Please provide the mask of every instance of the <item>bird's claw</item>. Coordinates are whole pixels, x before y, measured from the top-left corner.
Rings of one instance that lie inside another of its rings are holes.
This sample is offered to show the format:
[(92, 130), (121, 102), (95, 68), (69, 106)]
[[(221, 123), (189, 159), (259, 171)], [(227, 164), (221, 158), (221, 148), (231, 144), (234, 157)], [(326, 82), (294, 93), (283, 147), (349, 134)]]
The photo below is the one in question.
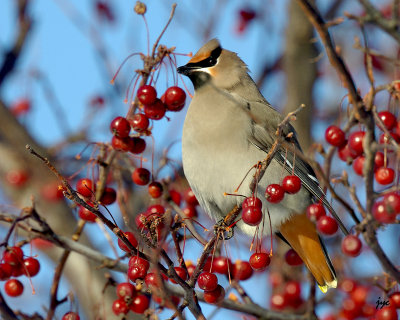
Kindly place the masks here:
[(223, 218), (222, 220), (221, 220), (215, 224), (214, 229), (214, 233), (218, 235), (220, 240), (228, 240), (232, 238), (234, 234), (234, 230), (233, 227), (229, 226), (227, 226)]

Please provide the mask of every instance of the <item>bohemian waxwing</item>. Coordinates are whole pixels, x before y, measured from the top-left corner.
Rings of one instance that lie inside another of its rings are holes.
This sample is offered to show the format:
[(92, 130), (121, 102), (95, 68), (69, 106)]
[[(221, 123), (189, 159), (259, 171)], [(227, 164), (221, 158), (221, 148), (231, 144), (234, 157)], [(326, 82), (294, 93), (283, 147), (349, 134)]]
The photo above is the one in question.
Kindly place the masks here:
[[(214, 39), (205, 44), (192, 58), (187, 64), (178, 68), (178, 72), (189, 77), (194, 86), (195, 92), (187, 113), (183, 128), (182, 147), (182, 155), (184, 172), (189, 183), (200, 204), (214, 220), (219, 221), (237, 205), (243, 201), (242, 197), (223, 195), (233, 192), (244, 178), (238, 193), (248, 196), (252, 193), (249, 187), (253, 178), (252, 174), (245, 175), (254, 165), (263, 160), (276, 138), (277, 125), (284, 119), (265, 99), (248, 73), (248, 68), (236, 53), (222, 49), (218, 40)], [(333, 212), (326, 200), (312, 169), (307, 163), (288, 150), (283, 149), (278, 151), (268, 167), (257, 188), (257, 197), (262, 199), (264, 213), (269, 210), (273, 232), (283, 237), (299, 255), (313, 275), (322, 291), (326, 292), (328, 288), (337, 286), (336, 274), (318, 234), (314, 223), (306, 217), (306, 208), (318, 198)], [(285, 175), (285, 171), (296, 174), (302, 181), (301, 190), (295, 194), (286, 194), (281, 203), (271, 204), (266, 199), (264, 193), (268, 185), (274, 183), (280, 184)], [(290, 143), (300, 150), (293, 126), (287, 124), (283, 131), (285, 135), (293, 133)], [(240, 221), (237, 225), (242, 232), (253, 236), (256, 228)], [(270, 234), (269, 227), (264, 227), (264, 233)]]

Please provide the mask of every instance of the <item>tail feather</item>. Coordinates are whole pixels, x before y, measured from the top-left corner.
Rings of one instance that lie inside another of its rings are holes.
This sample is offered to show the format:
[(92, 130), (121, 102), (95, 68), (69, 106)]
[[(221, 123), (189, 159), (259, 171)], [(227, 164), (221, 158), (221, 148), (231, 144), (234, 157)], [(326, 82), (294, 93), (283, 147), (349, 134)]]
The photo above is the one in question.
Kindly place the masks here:
[(313, 275), (322, 291), (325, 292), (330, 288), (336, 288), (337, 285), (336, 274), (332, 264), (327, 254), (326, 249), (318, 235), (315, 226), (307, 217), (305, 213), (301, 214), (295, 214), (280, 226), (280, 232), (287, 241), (303, 260), (307, 267)]

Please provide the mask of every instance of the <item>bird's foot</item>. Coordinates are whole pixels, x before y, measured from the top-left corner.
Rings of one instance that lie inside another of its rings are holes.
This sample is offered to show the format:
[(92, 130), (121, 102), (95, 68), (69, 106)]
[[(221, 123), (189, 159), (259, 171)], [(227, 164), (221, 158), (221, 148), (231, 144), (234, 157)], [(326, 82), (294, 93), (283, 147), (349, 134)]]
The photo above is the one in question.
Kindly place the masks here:
[(214, 225), (214, 233), (218, 235), (220, 240), (228, 240), (232, 238), (234, 234), (234, 230), (233, 227), (235, 226), (227, 226), (224, 220), (225, 219), (222, 219)]

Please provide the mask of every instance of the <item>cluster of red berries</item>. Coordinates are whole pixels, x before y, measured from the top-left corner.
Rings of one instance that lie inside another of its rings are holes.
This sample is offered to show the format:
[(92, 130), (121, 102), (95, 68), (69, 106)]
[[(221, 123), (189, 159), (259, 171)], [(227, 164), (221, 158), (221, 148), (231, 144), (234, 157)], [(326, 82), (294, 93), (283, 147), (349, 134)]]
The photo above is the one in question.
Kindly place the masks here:
[(394, 223), (396, 219), (396, 216), (400, 214), (400, 194), (397, 192), (391, 192), (383, 196), (382, 200), (376, 201), (372, 209), (372, 214), (376, 220), (382, 223)]
[(298, 309), (304, 302), (301, 296), (301, 286), (299, 282), (295, 281), (288, 281), (284, 286), (282, 292), (274, 293), (271, 297), (270, 304), (272, 309), (277, 310), (281, 310), (289, 308)]
[[(149, 121), (147, 117), (141, 114), (136, 114), (133, 119), (131, 123), (125, 118), (120, 116), (113, 119), (110, 125), (110, 129), (113, 134), (113, 137), (111, 143), (112, 147), (117, 150), (126, 152), (130, 152), (133, 154), (141, 154), (145, 150), (146, 146), (145, 140), (137, 136), (130, 136), (131, 126), (137, 131), (142, 131), (142, 127), (144, 132), (149, 127)], [(136, 122), (136, 126), (132, 125)]]
[(301, 187), (301, 182), (300, 178), (294, 175), (290, 175), (285, 177), (284, 178), (281, 185), (277, 184), (272, 184), (268, 185), (265, 192), (265, 196), (267, 200), (271, 203), (278, 203), (282, 201), (284, 197), (285, 193), (290, 194), (294, 194), (300, 191)]
[(6, 294), (11, 297), (15, 297), (20, 296), (23, 292), (24, 287), (20, 280), (10, 277), (19, 277), (23, 275), (30, 277), (37, 275), (40, 269), (40, 264), (38, 260), (32, 257), (23, 258), (25, 257), (21, 248), (17, 246), (12, 247), (8, 248), (4, 251), (2, 259), (2, 263), (0, 263), (0, 281), (4, 281), (7, 280), (4, 285), (4, 289)]
[[(76, 186), (76, 190), (79, 194), (87, 199), (88, 203), (92, 205), (91, 199), (93, 199), (95, 195), (95, 183), (91, 179), (87, 178), (82, 178), (77, 181)], [(113, 204), (116, 200), (117, 195), (115, 189), (110, 187), (106, 187), (99, 201), (103, 205), (109, 205)], [(80, 218), (88, 222), (95, 222), (97, 217), (95, 214), (83, 206), (79, 206), (78, 212)]]
[(372, 292), (371, 288), (365, 286), (357, 283), (351, 279), (345, 279), (340, 282), (339, 289), (345, 293), (345, 296), (342, 302), (342, 306), (337, 315), (329, 315), (323, 318), (325, 320), (346, 319), (350, 320), (357, 319), (361, 317), (369, 319), (382, 320), (397, 320), (398, 318), (396, 309), (400, 309), (400, 292), (397, 291), (392, 293), (386, 299), (378, 297), (380, 301), (387, 300), (389, 301), (389, 305), (384, 306), (376, 304), (376, 293)]
[(112, 308), (113, 312), (117, 315), (122, 314), (126, 314), (130, 311), (132, 311), (139, 314), (143, 314), (148, 308), (150, 303), (150, 300), (147, 295), (141, 293), (137, 291), (135, 286), (129, 282), (125, 282), (117, 285), (116, 289), (117, 297), (118, 297), (113, 303)]
[(157, 98), (157, 94), (156, 90), (153, 86), (149, 85), (143, 85), (138, 89), (137, 94), (137, 98), (143, 105), (144, 114), (150, 119), (159, 120), (164, 117), (166, 111), (170, 111), (177, 112), (181, 110), (184, 106), (186, 98), (186, 94), (182, 88), (175, 86), (169, 87), (161, 97), (162, 98)]
[[(283, 200), (285, 193), (294, 194), (300, 191), (301, 187), (301, 182), (300, 178), (294, 175), (291, 175), (284, 177), (281, 185), (277, 184), (271, 184), (267, 186), (265, 194), (266, 199), (271, 203), (277, 204)], [(254, 196), (252, 196), (245, 199), (242, 204), (242, 218), (243, 222), (249, 225), (254, 226), (258, 225), (262, 220), (263, 217), (262, 212), (262, 204), (261, 200)]]
[(335, 234), (338, 229), (338, 225), (335, 219), (331, 217), (326, 215), (326, 212), (324, 206), (320, 203), (315, 203), (310, 205), (309, 205), (306, 210), (307, 215), (310, 220), (316, 223), (317, 228), (322, 234), (327, 235), (331, 235)]
[[(365, 135), (365, 131), (356, 131), (351, 133), (346, 140), (346, 135), (339, 127), (332, 125), (327, 128), (325, 134), (325, 138), (328, 143), (338, 148), (338, 154), (340, 159), (348, 163), (352, 162), (354, 172), (358, 175), (363, 176), (364, 165), (365, 159), (363, 145), (363, 140)], [(382, 111), (377, 114), (383, 124), (390, 134), (390, 136), (384, 133), (380, 134), (379, 143), (385, 146), (389, 145), (392, 139), (398, 143), (400, 142), (400, 123), (392, 113), (388, 111)], [(391, 150), (386, 150), (385, 154), (382, 152), (377, 152), (375, 156), (374, 170), (375, 174), (375, 180), (382, 185), (388, 185), (394, 182), (395, 176), (395, 171), (388, 166), (387, 154)]]

